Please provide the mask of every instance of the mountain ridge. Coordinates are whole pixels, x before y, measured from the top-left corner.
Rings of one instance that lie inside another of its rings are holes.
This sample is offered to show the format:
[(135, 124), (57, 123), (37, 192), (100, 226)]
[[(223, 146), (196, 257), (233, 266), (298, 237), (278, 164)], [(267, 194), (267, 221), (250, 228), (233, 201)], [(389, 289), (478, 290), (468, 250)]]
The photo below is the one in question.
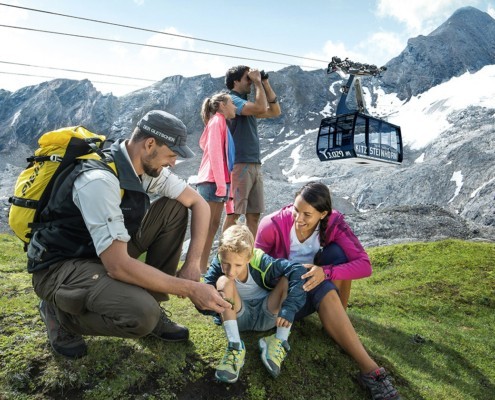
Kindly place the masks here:
[[(268, 212), (291, 201), (294, 192), (305, 180), (318, 179), (330, 186), (334, 196), (344, 207), (347, 215), (366, 210), (365, 216), (371, 219), (372, 212), (391, 207), (416, 207), (427, 204), (444, 209), (456, 217), (480, 225), (483, 230), (495, 226), (495, 209), (493, 198), (495, 191), (495, 141), (493, 125), (495, 109), (474, 105), (449, 113), (449, 128), (440, 132), (434, 141), (418, 149), (406, 144), (403, 164), (398, 167), (364, 168), (317, 160), (315, 152), (315, 142), (320, 119), (334, 114), (339, 96), (338, 91), (346, 82), (336, 74), (327, 75), (325, 70), (305, 71), (294, 66), (270, 73), (270, 81), (278, 96), (282, 110), (281, 117), (259, 121), (259, 125)], [(193, 180), (199, 165), (201, 152), (198, 143), (203, 127), (199, 112), (203, 99), (215, 92), (225, 89), (223, 78), (213, 78), (208, 73), (189, 78), (178, 75), (166, 78), (148, 87), (121, 97), (101, 94), (95, 90), (90, 81), (73, 81), (60, 79), (21, 89), (12, 93), (0, 89), (0, 171), (4, 171), (0, 180), (0, 203), (4, 204), (0, 224), (5, 226), (8, 197), (17, 171), (26, 165), (23, 159), (34, 150), (38, 138), (43, 132), (63, 126), (84, 125), (89, 129), (115, 139), (129, 135), (140, 117), (153, 108), (165, 109), (183, 120), (189, 131), (188, 143), (198, 156), (180, 163), (175, 168), (178, 175)], [(391, 108), (389, 114), (395, 113), (430, 89), (461, 75), (462, 67), (474, 73), (483, 67), (480, 62), (495, 65), (495, 20), (471, 6), (459, 10), (429, 35), (410, 39), (405, 50), (387, 64), (388, 68), (383, 77), (363, 79), (362, 84), (372, 106), (384, 95), (397, 97), (397, 109)], [(462, 65), (444, 66), (448, 56), (444, 48), (445, 37), (450, 37), (450, 46), (463, 61)], [(424, 214), (417, 221), (417, 229), (428, 229), (428, 215)], [(484, 30), (470, 28), (489, 17), (489, 29)], [(493, 52), (480, 59), (479, 51), (486, 50), (487, 43), (493, 44)], [(414, 75), (418, 68), (429, 71), (428, 79)], [(481, 48), (470, 54), (468, 43), (482, 43)], [(403, 234), (397, 226), (388, 226), (399, 239)], [(445, 100), (439, 100), (437, 108), (445, 107)], [(421, 133), (421, 126), (415, 127)]]

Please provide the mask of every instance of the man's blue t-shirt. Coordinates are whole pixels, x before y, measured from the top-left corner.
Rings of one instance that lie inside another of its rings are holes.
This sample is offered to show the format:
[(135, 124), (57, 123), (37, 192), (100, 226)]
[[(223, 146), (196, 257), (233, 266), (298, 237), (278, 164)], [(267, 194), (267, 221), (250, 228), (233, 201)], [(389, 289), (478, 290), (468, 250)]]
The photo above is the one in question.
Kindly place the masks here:
[(233, 104), (236, 106), (236, 115), (235, 119), (227, 121), (235, 143), (235, 163), (256, 163), (261, 164), (260, 155), (260, 149), (256, 117), (252, 116), (245, 116), (241, 115), (242, 110), (247, 101), (247, 96), (234, 91), (230, 92)]

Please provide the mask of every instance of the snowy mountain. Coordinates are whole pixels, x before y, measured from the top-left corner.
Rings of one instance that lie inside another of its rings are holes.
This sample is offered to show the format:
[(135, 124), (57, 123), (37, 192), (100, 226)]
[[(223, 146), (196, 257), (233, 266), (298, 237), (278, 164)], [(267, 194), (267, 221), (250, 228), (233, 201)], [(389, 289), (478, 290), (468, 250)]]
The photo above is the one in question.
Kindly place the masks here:
[(457, 10), (448, 20), (427, 36), (419, 36), (409, 40), (405, 50), (397, 57), (386, 63), (388, 69), (383, 81), (384, 90), (397, 92), (400, 99), (408, 99), (450, 79), (468, 72), (474, 73), (487, 65), (495, 65), (495, 20), (488, 14), (472, 7), (464, 7)]
[[(411, 39), (403, 52), (387, 64), (388, 70), (379, 78), (362, 78), (368, 112), (401, 126), (405, 146), (402, 166), (365, 167), (345, 165), (332, 161), (320, 162), (316, 155), (316, 136), (321, 119), (334, 114), (344, 80), (336, 74), (327, 75), (323, 70), (307, 72), (293, 66), (270, 74), (270, 80), (280, 100), (282, 115), (277, 119), (261, 120), (259, 124), (268, 212), (292, 200), (294, 192), (307, 180), (318, 179), (329, 185), (334, 195), (335, 207), (345, 213), (365, 244), (373, 245), (411, 240), (432, 240), (448, 236), (465, 238), (480, 237), (495, 239), (495, 38), (494, 19), (469, 6), (460, 10), (428, 36)], [(193, 181), (200, 162), (199, 137), (203, 128), (198, 111), (204, 98), (224, 88), (223, 79), (203, 75), (189, 78), (179, 76), (169, 77), (149, 87), (119, 98), (98, 93), (88, 81), (53, 80), (12, 93), (0, 90), (0, 208), (0, 231), (5, 228), (7, 201), (17, 173), (25, 165), (24, 158), (35, 149), (37, 139), (43, 132), (63, 126), (82, 124), (94, 131), (115, 138), (129, 135), (137, 120), (149, 110), (156, 108), (167, 110), (182, 119), (188, 128), (190, 145), (199, 156), (181, 163), (175, 168), (178, 174)], [(450, 55), (444, 52), (445, 40), (449, 40)], [(474, 29), (481, 22), (486, 29)], [(422, 70), (422, 77), (417, 76), (418, 69)]]

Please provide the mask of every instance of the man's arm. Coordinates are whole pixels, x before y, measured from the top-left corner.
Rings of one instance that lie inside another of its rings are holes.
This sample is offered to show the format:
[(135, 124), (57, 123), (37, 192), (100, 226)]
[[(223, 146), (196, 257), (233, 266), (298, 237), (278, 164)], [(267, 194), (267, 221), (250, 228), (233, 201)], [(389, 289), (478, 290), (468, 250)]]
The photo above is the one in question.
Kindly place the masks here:
[(281, 109), (278, 100), (277, 96), (271, 87), (268, 79), (264, 79), (266, 80), (262, 80), (263, 87), (265, 92), (268, 104), (268, 108), (265, 113), (261, 115), (257, 115), (257, 118), (269, 118), (278, 117), (281, 113)]
[(257, 117), (267, 112), (268, 106), (267, 97), (261, 80), (261, 76), (258, 70), (253, 69), (249, 71), (248, 76), (251, 81), (255, 87), (255, 101), (254, 103), (250, 101), (246, 102), (242, 108), (241, 115), (247, 116), (251, 116), (253, 115)]
[(231, 304), (225, 301), (213, 286), (189, 280), (182, 279), (168, 275), (157, 269), (129, 256), (127, 250), (127, 243), (119, 240), (114, 240), (110, 246), (100, 254), (100, 258), (107, 271), (109, 276), (115, 279), (141, 287), (150, 291), (161, 293), (167, 293), (189, 298), (198, 309), (205, 310), (212, 310), (219, 313), (231, 308)]
[[(94, 242), (98, 254), (109, 276), (118, 280), (141, 287), (147, 290), (162, 293), (169, 293), (188, 298), (200, 309), (209, 309), (220, 313), (231, 307), (230, 303), (224, 301), (218, 292), (211, 286), (170, 276), (159, 270), (129, 256), (126, 242), (130, 238), (124, 225), (121, 211), (118, 205), (121, 201), (119, 183), (113, 172), (102, 170), (92, 170), (80, 175), (74, 184), (73, 195), (74, 204), (79, 208)], [(95, 202), (95, 193), (102, 196)]]
[(209, 227), (210, 215), (210, 209), (207, 203), (200, 194), (189, 186), (186, 186), (183, 192), (177, 198), (177, 200), (192, 211), (191, 220), (191, 237), (189, 246), (185, 261), (177, 276), (194, 281), (200, 281), (200, 263), (201, 257)]
[(260, 72), (256, 70), (251, 70), (249, 76), (255, 87), (255, 102), (247, 102), (242, 109), (241, 115), (249, 116), (252, 115), (258, 118), (270, 118), (279, 116), (281, 112), (277, 97), (270, 85), (268, 79), (261, 80)]

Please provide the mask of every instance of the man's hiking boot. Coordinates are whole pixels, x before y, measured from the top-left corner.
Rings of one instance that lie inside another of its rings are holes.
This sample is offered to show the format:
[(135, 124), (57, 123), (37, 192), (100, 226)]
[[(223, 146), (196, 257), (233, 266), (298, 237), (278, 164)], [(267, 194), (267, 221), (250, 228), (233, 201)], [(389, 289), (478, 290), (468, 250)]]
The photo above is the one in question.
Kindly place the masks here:
[(265, 338), (261, 338), (259, 341), (259, 347), (261, 351), (261, 358), (265, 366), (271, 375), (275, 378), (280, 374), (281, 365), (287, 354), (290, 349), (290, 347), (287, 341), (278, 339), (274, 334)]
[(187, 327), (181, 325), (171, 321), (167, 314), (165, 310), (161, 309), (161, 314), (158, 322), (156, 326), (150, 334), (151, 335), (165, 341), (172, 342), (187, 341), (189, 337), (189, 331)]
[(240, 371), (244, 364), (245, 356), (246, 352), (245, 347), (242, 341), (239, 343), (229, 342), (225, 353), (221, 361), (216, 369), (215, 376), (217, 380), (227, 383), (234, 383), (238, 380)]
[(390, 381), (386, 370), (382, 367), (371, 372), (367, 374), (358, 374), (358, 380), (360, 385), (369, 390), (370, 393), (373, 400), (400, 400), (400, 396), (398, 392), (394, 387)]
[(39, 310), (41, 318), (46, 325), (49, 342), (52, 348), (56, 353), (69, 358), (81, 358), (87, 354), (87, 347), (81, 335), (70, 332), (63, 328), (60, 324), (57, 318), (54, 307), (51, 303), (41, 299)]

